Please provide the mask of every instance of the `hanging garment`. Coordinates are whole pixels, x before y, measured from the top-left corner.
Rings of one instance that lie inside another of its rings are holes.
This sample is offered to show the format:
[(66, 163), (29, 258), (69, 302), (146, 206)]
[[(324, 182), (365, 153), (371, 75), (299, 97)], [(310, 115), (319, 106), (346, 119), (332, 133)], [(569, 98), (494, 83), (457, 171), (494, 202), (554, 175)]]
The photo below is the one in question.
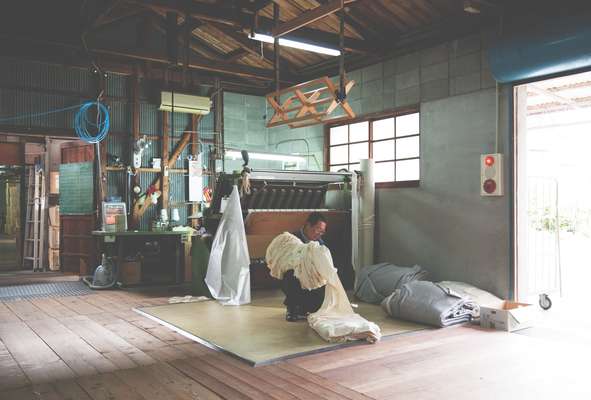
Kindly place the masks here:
[(382, 308), (392, 317), (439, 327), (444, 327), (469, 321), (479, 315), (479, 308), (476, 303), (459, 295), (451, 290), (434, 283), (425, 281), (414, 281), (404, 285), (382, 301)]
[(313, 289), (326, 285), (324, 301), (318, 311), (308, 316), (308, 323), (324, 340), (332, 342), (340, 342), (350, 340), (364, 339), (372, 343), (378, 341), (381, 336), (379, 327), (374, 323), (366, 320), (358, 314), (354, 313), (333, 263), (330, 251), (325, 247), (316, 242), (303, 243), (295, 236), (286, 232), (276, 237), (267, 248), (266, 259), (271, 276), (281, 280), (288, 270), (293, 270), (295, 276), (300, 282), (302, 287), (306, 289)]
[(205, 281), (213, 297), (218, 300), (224, 305), (240, 305), (250, 303), (251, 299), (250, 290), (250, 260), (237, 186), (235, 184), (218, 227), (212, 246)]
[(375, 304), (380, 304), (384, 298), (390, 295), (396, 290), (402, 287), (403, 285), (412, 281), (423, 279), (427, 276), (427, 272), (417, 265), (410, 267), (402, 267), (387, 263), (381, 263), (360, 268), (355, 284), (355, 296), (365, 302)]

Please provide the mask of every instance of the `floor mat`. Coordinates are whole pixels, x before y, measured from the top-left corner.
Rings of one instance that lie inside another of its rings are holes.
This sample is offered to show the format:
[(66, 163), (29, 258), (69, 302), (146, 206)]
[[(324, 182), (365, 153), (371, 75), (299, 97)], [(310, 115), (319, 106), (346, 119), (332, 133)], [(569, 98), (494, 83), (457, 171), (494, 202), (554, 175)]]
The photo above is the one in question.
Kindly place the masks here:
[(19, 300), (23, 299), (45, 297), (54, 297), (77, 296), (91, 294), (92, 290), (83, 283), (79, 281), (73, 282), (59, 282), (18, 285), (0, 287), (0, 300), (3, 301)]
[[(168, 327), (189, 338), (208, 346), (231, 354), (253, 365), (262, 365), (294, 357), (338, 348), (354, 344), (369, 345), (364, 342), (350, 342), (343, 344), (333, 344), (325, 342), (311, 329), (306, 321), (291, 323), (285, 321), (285, 309), (282, 303), (283, 297), (280, 293), (254, 292), (252, 304), (240, 306), (223, 306), (215, 301), (210, 301), (139, 308), (135, 311)], [(379, 325), (383, 336), (388, 336), (426, 329), (425, 326), (389, 318), (378, 305), (359, 303), (359, 307), (354, 310), (365, 318)]]

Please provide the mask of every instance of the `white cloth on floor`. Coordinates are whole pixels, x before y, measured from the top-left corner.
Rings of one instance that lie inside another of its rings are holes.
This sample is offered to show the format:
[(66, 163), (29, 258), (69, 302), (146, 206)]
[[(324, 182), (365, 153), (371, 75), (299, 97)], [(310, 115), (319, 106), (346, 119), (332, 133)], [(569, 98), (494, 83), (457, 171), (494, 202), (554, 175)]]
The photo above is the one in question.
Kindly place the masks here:
[(168, 299), (169, 304), (185, 303), (198, 302), (211, 300), (208, 297), (204, 296), (197, 296), (188, 295), (184, 296), (178, 296), (172, 297)]
[(368, 321), (354, 312), (340, 280), (329, 250), (325, 247), (314, 241), (304, 244), (295, 236), (286, 232), (276, 237), (267, 248), (266, 259), (271, 276), (281, 280), (286, 271), (293, 269), (295, 277), (299, 280), (302, 288), (313, 289), (326, 285), (323, 304), (318, 311), (308, 316), (308, 323), (325, 341), (336, 342), (363, 339), (373, 343), (379, 340), (381, 336), (380, 329), (375, 323)]
[(240, 305), (250, 303), (251, 299), (250, 288), (250, 258), (248, 250), (240, 201), (237, 187), (235, 184), (217, 230), (211, 249), (205, 281), (213, 297), (225, 305)]

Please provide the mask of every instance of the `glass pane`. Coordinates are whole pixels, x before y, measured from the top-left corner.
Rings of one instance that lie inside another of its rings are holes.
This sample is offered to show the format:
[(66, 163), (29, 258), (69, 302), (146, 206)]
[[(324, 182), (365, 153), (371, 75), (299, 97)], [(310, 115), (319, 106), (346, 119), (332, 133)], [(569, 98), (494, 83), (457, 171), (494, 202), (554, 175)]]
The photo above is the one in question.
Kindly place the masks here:
[(387, 118), (389, 119), (378, 120), (373, 122), (373, 140), (377, 140), (381, 139), (392, 138), (394, 137), (394, 118)]
[(350, 131), (350, 142), (366, 141), (369, 137), (369, 123), (366, 121), (358, 123), (349, 125)]
[(415, 160), (396, 161), (396, 181), (420, 180), (420, 159), (413, 159)]
[(333, 165), (330, 167), (330, 171), (333, 172), (338, 172), (340, 170), (344, 168), (347, 169), (347, 165)]
[(342, 126), (334, 127), (330, 128), (330, 145), (343, 144), (348, 142), (348, 125), (344, 125)]
[(402, 116), (396, 118), (396, 136), (404, 136), (416, 134), (419, 134), (420, 130), (419, 129), (419, 113), (413, 113), (415, 114), (410, 114)]
[(375, 161), (392, 160), (394, 159), (394, 140), (386, 140), (384, 141), (375, 142), (371, 145), (373, 145), (373, 158)]
[(407, 138), (396, 139), (396, 159), (401, 159), (408, 158), (419, 157), (419, 136), (415, 136)]
[(351, 172), (355, 170), (360, 170), (360, 164), (358, 163), (356, 164), (350, 164), (348, 168)]
[(374, 176), (375, 182), (390, 182), (394, 181), (394, 162), (385, 162), (381, 163), (376, 163), (374, 170)]
[(341, 146), (330, 147), (330, 164), (344, 164), (348, 163), (348, 145), (343, 145)]
[(367, 159), (369, 156), (369, 149), (368, 142), (364, 142), (362, 143), (354, 144), (350, 145), (350, 162), (357, 162), (362, 159)]

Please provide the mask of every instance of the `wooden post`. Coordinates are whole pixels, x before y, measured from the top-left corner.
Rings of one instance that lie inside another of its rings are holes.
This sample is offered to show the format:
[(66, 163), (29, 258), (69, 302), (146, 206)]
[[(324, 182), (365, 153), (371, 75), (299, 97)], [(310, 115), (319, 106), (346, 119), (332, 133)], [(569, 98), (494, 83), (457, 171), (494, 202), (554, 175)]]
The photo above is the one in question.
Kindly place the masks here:
[[(197, 115), (193, 114), (191, 116), (191, 146), (190, 150), (191, 154), (195, 157), (199, 154), (199, 145), (200, 137), (198, 129), (199, 129), (199, 122), (202, 117)], [(199, 206), (195, 203), (191, 203), (191, 215), (195, 215), (199, 210)], [(197, 224), (197, 220), (192, 218), (191, 222), (191, 226), (196, 228)]]
[[(175, 149), (170, 157), (169, 157), (167, 165), (170, 168), (174, 167), (176, 161), (184, 149), (190, 141), (191, 135), (186, 131), (176, 145)], [(145, 201), (142, 206), (136, 203), (133, 211), (138, 217), (138, 218), (142, 216), (145, 212), (152, 204), (150, 201)], [(159, 176), (153, 180), (151, 184), (154, 186), (159, 186), (161, 182), (161, 177)], [(162, 162), (166, 162), (164, 159)]]
[[(280, 69), (279, 71), (280, 63), (280, 55), (279, 38), (275, 35), (274, 42), (274, 68), (275, 90), (277, 94), (280, 90)], [(279, 20), (279, 6), (277, 3), (273, 3), (273, 14), (274, 28), (276, 29), (279, 25), (280, 21)], [(279, 93), (275, 99), (279, 104), (280, 100), (280, 96)]]
[(161, 205), (162, 209), (168, 210), (169, 202), (169, 179), (168, 175), (169, 143), (169, 118), (170, 114), (164, 110), (162, 117), (162, 125), (163, 133), (161, 147), (162, 152), (161, 163), (162, 172), (161, 173), (162, 177), (161, 182)]
[[(140, 106), (139, 99), (139, 69), (136, 65), (135, 72), (132, 78), (133, 79), (132, 90), (132, 141), (129, 147), (130, 155), (130, 160), (133, 160), (133, 146), (140, 136), (140, 119), (139, 110)], [(139, 226), (139, 216), (136, 210), (133, 206), (129, 225), (133, 229), (137, 229)], [(132, 178), (132, 186), (130, 190), (140, 183), (138, 172), (134, 170), (135, 174)]]

